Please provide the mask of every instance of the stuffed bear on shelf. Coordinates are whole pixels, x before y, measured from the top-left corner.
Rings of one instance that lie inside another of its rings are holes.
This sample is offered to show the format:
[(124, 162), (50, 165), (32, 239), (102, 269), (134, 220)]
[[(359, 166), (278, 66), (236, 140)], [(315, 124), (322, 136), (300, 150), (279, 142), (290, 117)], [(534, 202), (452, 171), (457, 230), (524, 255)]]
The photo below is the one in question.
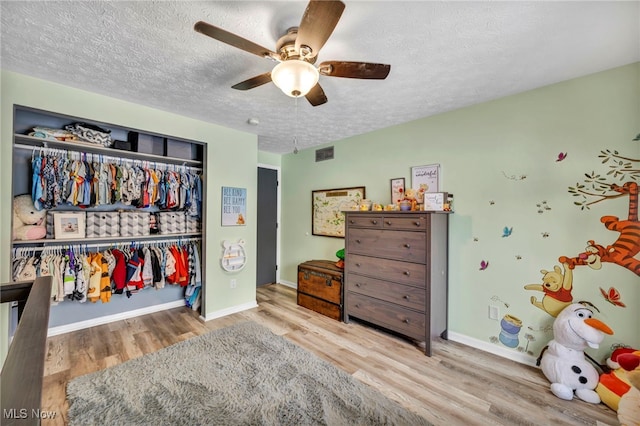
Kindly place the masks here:
[(44, 222), (47, 211), (36, 209), (30, 195), (26, 194), (14, 197), (13, 204), (13, 240), (35, 240), (45, 238), (46, 234), (46, 228)]

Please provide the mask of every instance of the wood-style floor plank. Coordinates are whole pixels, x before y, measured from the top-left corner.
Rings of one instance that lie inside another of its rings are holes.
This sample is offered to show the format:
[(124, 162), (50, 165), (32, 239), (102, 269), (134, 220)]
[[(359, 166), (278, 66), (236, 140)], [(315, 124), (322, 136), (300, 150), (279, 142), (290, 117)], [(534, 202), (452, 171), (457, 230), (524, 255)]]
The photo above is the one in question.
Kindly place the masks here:
[(602, 426), (618, 424), (616, 414), (603, 404), (593, 405), (578, 400), (568, 401), (560, 400), (550, 393), (548, 382), (539, 370), (454, 342), (439, 339), (434, 342), (432, 357), (425, 357), (421, 348), (415, 343), (355, 321), (345, 324), (296, 305), (296, 290), (282, 285), (273, 284), (257, 288), (257, 300), (259, 307), (204, 323), (189, 308), (178, 308), (112, 323), (49, 338), (43, 390), (43, 410), (57, 412), (56, 418), (43, 420), (44, 425), (65, 425), (67, 418), (66, 384), (75, 377), (110, 367), (190, 338), (243, 321), (255, 321), (338, 367), (362, 382), (377, 389), (386, 396), (437, 425), (587, 425)]

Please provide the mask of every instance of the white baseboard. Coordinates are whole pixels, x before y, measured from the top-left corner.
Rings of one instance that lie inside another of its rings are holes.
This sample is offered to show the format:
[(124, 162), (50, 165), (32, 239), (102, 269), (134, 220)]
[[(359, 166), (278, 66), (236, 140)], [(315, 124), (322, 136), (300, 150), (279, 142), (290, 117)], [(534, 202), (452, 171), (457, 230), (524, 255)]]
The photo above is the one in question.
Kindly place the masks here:
[(66, 333), (109, 323), (165, 310), (185, 306), (185, 299), (175, 301), (120, 313), (91, 319), (61, 326), (51, 327), (48, 330), (47, 336), (49, 337)]
[(292, 282), (284, 280), (279, 280), (278, 283), (292, 288), (297, 289), (297, 283)]
[(210, 313), (208, 313), (204, 316), (200, 316), (201, 319), (205, 321), (209, 321), (214, 319), (241, 312), (250, 309), (258, 307), (257, 301), (253, 301), (247, 303), (227, 308), (217, 311)]
[(531, 356), (511, 349), (503, 348), (497, 345), (461, 334), (450, 331), (447, 332), (448, 339), (460, 343), (506, 358), (520, 363), (536, 367), (536, 358)]

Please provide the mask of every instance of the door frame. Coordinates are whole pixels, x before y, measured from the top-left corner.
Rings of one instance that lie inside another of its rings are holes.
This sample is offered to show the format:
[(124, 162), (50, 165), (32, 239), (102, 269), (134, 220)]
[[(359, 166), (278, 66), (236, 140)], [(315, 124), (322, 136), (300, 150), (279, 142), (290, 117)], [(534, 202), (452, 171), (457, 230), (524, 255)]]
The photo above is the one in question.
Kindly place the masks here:
[(263, 163), (258, 163), (256, 168), (263, 168), (267, 169), (276, 170), (277, 174), (277, 203), (276, 208), (277, 210), (276, 215), (277, 219), (276, 242), (276, 282), (280, 282), (281, 260), (281, 210), (281, 167)]

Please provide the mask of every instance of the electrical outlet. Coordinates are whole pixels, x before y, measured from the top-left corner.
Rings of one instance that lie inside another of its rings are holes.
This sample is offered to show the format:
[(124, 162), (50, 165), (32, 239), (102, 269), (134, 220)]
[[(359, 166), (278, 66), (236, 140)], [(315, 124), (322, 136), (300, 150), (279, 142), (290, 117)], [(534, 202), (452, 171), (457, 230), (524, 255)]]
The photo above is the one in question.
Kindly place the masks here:
[(498, 320), (499, 318), (499, 310), (498, 306), (489, 305), (489, 318), (493, 320)]
[(237, 279), (231, 279), (230, 282), (230, 288), (236, 288), (237, 281), (235, 280)]

